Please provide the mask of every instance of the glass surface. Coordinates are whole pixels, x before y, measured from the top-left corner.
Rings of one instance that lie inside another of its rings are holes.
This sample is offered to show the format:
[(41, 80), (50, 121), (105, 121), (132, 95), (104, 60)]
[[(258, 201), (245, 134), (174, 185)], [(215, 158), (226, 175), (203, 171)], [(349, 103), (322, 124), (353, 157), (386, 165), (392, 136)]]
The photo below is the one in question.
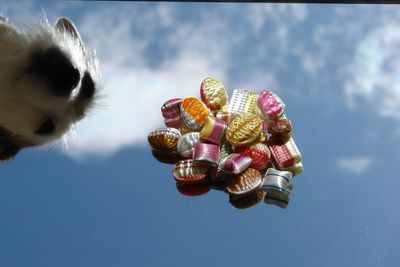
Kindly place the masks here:
[[(286, 266), (400, 266), (399, 193), (400, 179), (394, 169), (399, 165), (400, 151), (400, 78), (400, 10), (399, 6), (369, 5), (227, 4), (44, 1), (22, 2), (1, 2), (0, 11), (19, 27), (46, 18), (53, 24), (58, 16), (67, 16), (74, 22), (88, 47), (96, 50), (102, 69), (102, 79), (98, 102), (88, 118), (77, 125), (75, 137), (70, 137), (67, 150), (62, 142), (42, 148), (24, 150), (12, 160), (0, 164), (0, 266)], [(262, 203), (244, 211), (231, 208), (226, 194), (213, 190), (206, 195), (192, 198), (183, 196), (177, 191), (171, 172), (172, 165), (162, 164), (153, 158), (147, 140), (149, 131), (163, 126), (160, 106), (171, 97), (199, 97), (200, 82), (209, 75), (223, 82), (230, 97), (235, 88), (245, 88), (255, 92), (268, 88), (278, 93), (286, 103), (286, 114), (292, 120), (294, 137), (303, 157), (304, 173), (294, 179), (294, 190), (288, 209)]]

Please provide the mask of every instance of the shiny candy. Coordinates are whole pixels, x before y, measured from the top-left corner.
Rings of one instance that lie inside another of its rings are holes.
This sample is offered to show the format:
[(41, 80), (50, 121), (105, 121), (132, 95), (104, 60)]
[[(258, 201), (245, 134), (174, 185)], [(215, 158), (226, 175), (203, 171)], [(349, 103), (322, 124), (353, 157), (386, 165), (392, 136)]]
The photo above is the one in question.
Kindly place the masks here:
[(220, 146), (220, 161), (222, 161), (223, 160), (233, 152), (233, 148), (231, 144), (225, 140), (223, 140), (221, 145)]
[(228, 112), (224, 112), (218, 111), (220, 112), (213, 112), (213, 114), (215, 118), (223, 121), (227, 124), (229, 124), (231, 120), (231, 118), (232, 120), (234, 116), (235, 118), (235, 114), (232, 114)]
[(199, 132), (199, 130), (197, 129), (193, 129), (189, 128), (181, 119), (180, 128), (181, 135), (182, 134), (184, 134), (192, 132)]
[(290, 133), (292, 129), (291, 121), (283, 114), (283, 115), (277, 118), (273, 119), (268, 119), (267, 122), (267, 130), (273, 134), (290, 134)]
[(292, 173), (285, 171), (281, 171), (271, 168), (267, 170), (267, 171), (262, 182), (261, 189), (266, 192), (265, 202), (269, 204), (274, 204), (279, 206), (282, 208), (286, 208), (289, 202), (290, 197), (293, 187), (289, 184), (292, 177)]
[(281, 171), (271, 168), (269, 168), (264, 176), (262, 183), (261, 189), (265, 191), (271, 190), (275, 190), (279, 191), (286, 192), (289, 184), (292, 177), (292, 173), (287, 171)]
[(293, 139), (289, 134), (288, 136), (275, 136), (269, 140), (269, 146), (271, 153), (271, 157), (276, 168), (282, 170), (288, 167), (300, 162), (302, 159), (301, 155), (298, 149), (296, 144)]
[(235, 146), (241, 146), (249, 144), (255, 141), (260, 135), (262, 128), (261, 120), (255, 115), (251, 113), (245, 113), (236, 117), (230, 122), (226, 131), (226, 138), (228, 142)]
[(256, 205), (264, 200), (266, 193), (261, 190), (257, 190), (255, 191), (245, 195), (235, 196), (237, 195), (230, 195), (229, 200), (230, 204), (234, 207), (238, 209), (244, 209), (252, 207)]
[(191, 98), (185, 98), (182, 102), (181, 107), (181, 111), (182, 119), (187, 126), (192, 129), (200, 129), (204, 124), (206, 120), (209, 113), (209, 111), (205, 105), (199, 100), (193, 97), (189, 97)]
[(209, 169), (209, 168), (206, 164), (199, 162), (194, 162), (194, 161), (190, 159), (188, 160), (183, 160), (177, 163), (174, 167), (173, 171), (173, 175), (177, 183), (187, 184), (204, 183), (206, 180)]
[(180, 115), (179, 117), (172, 118), (166, 119), (164, 119), (164, 122), (166, 126), (171, 128), (180, 129), (181, 121)]
[(220, 155), (220, 149), (218, 145), (203, 143), (199, 143), (195, 145), (195, 146), (193, 154), (193, 160), (197, 162), (201, 162), (206, 163), (212, 166), (217, 166), (218, 164), (219, 159)]
[(256, 94), (243, 89), (234, 89), (232, 97), (229, 106), (229, 113), (235, 114), (250, 113), (257, 114), (257, 101), (258, 95)]
[(244, 156), (240, 154), (234, 153), (232, 153), (224, 159), (219, 163), (219, 169), (227, 173), (236, 175), (241, 173), (242, 172), (250, 166), (253, 160), (249, 157)]
[(268, 128), (267, 129), (267, 124), (266, 122), (262, 120), (261, 123), (261, 131), (260, 135), (259, 140), (260, 143), (264, 143), (268, 141), (269, 137)]
[(228, 98), (227, 93), (222, 83), (219, 81), (213, 78), (208, 78), (204, 79), (201, 85), (200, 89), (201, 99), (210, 110), (219, 110), (224, 106), (227, 104)]
[(241, 147), (237, 149), (237, 152), (244, 156), (248, 157), (252, 159), (252, 163), (249, 167), (259, 170), (261, 170), (266, 168), (270, 159), (270, 152), (268, 147), (264, 144), (260, 143), (257, 143), (249, 147)]
[(174, 98), (167, 101), (162, 105), (161, 110), (162, 114), (165, 119), (169, 119), (173, 118), (180, 117), (180, 106), (183, 100), (182, 98)]
[(216, 120), (213, 116), (209, 116), (206, 121), (200, 133), (200, 139), (203, 141), (219, 145), (224, 135), (226, 125), (224, 121), (217, 119)]
[(260, 186), (262, 181), (262, 177), (261, 173), (257, 170), (255, 169), (249, 168), (244, 171), (238, 175), (233, 176), (232, 178), (227, 181), (226, 185), (226, 189), (229, 194), (234, 195), (243, 195), (251, 192), (257, 190)]
[(197, 132), (190, 132), (192, 133), (187, 133), (181, 136), (178, 141), (177, 146), (177, 150), (180, 155), (186, 158), (192, 158), (195, 145), (199, 143), (200, 141), (200, 134)]
[(283, 114), (285, 106), (285, 105), (281, 99), (274, 93), (270, 91), (266, 90), (262, 92), (257, 101), (257, 104), (262, 114), (268, 118), (276, 118)]
[(303, 166), (302, 162), (298, 162), (300, 163), (297, 163), (293, 165), (283, 169), (283, 170), (288, 171), (292, 173), (293, 177), (298, 175), (302, 173), (303, 171)]
[(154, 130), (149, 133), (148, 137), (148, 141), (152, 148), (156, 150), (171, 151), (176, 151), (177, 145), (177, 143), (181, 135), (179, 131), (180, 130), (178, 130), (174, 128), (159, 128), (161, 129)]
[(287, 208), (290, 200), (291, 194), (293, 189), (293, 185), (289, 184), (286, 191), (285, 192), (276, 190), (269, 190), (266, 194), (265, 199), (264, 197), (264, 202), (268, 204), (272, 204), (278, 206), (282, 208)]

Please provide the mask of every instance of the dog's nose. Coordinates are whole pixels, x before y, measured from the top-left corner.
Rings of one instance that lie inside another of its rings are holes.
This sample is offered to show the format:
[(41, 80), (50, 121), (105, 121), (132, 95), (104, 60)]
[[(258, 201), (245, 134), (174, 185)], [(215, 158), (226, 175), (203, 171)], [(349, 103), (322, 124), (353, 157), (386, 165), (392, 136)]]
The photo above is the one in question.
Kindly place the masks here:
[(47, 84), (53, 95), (60, 96), (66, 96), (70, 95), (72, 91), (78, 84), (80, 80), (80, 72), (73, 65), (68, 56), (61, 51), (60, 48), (54, 46), (47, 49), (33, 52), (31, 56), (31, 61), (27, 72), (39, 79)]

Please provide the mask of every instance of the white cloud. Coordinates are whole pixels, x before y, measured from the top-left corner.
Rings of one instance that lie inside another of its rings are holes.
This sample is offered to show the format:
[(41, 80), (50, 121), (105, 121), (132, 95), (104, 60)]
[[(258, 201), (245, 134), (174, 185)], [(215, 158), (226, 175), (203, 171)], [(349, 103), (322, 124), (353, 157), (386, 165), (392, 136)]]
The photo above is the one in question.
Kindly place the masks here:
[(354, 107), (355, 103), (355, 97), (360, 96), (368, 100), (372, 109), (385, 117), (400, 119), (400, 30), (398, 23), (388, 22), (371, 30), (358, 46), (353, 62), (348, 69), (350, 77), (345, 84), (345, 92), (348, 99), (350, 107)]
[(360, 156), (357, 156), (353, 157), (342, 157), (337, 159), (336, 162), (337, 166), (355, 175), (360, 175), (364, 173), (364, 172), (368, 170), (372, 163), (372, 159), (370, 157)]

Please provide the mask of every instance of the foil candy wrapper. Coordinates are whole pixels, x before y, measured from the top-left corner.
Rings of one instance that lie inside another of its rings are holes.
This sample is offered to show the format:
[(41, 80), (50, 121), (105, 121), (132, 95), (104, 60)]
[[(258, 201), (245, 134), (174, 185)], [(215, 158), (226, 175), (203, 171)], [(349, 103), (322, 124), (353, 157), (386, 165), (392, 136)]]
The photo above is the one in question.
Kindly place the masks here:
[(251, 113), (243, 113), (236, 117), (230, 122), (226, 131), (226, 140), (233, 145), (237, 147), (249, 144), (255, 141), (260, 136), (262, 128), (262, 124), (260, 119), (255, 115)]
[(252, 159), (252, 164), (249, 166), (258, 170), (262, 170), (266, 168), (268, 165), (270, 158), (270, 153), (269, 149), (265, 144), (261, 143), (257, 143), (248, 147), (241, 147), (237, 149), (237, 153), (250, 158)]
[(148, 136), (148, 141), (151, 146), (153, 150), (172, 151), (170, 152), (176, 151), (177, 145), (177, 143), (181, 135), (181, 134), (178, 129), (172, 128), (160, 128), (150, 132)]
[(275, 191), (271, 190), (267, 192), (266, 193), (264, 200), (265, 203), (268, 204), (272, 204), (278, 206), (282, 208), (286, 208), (288, 207), (291, 196), (292, 191), (293, 189), (293, 185), (291, 184), (289, 184), (286, 192), (279, 191)]
[(265, 202), (269, 204), (274, 204), (280, 206), (278, 207), (286, 208), (288, 205), (293, 187), (290, 183), (292, 177), (292, 173), (287, 171), (281, 171), (271, 168), (267, 170), (262, 182), (261, 189), (266, 192)]
[(192, 158), (195, 145), (199, 143), (200, 141), (200, 133), (198, 132), (191, 132), (183, 135), (179, 138), (177, 145), (177, 150), (179, 154), (183, 157), (188, 158)]
[(168, 119), (164, 119), (164, 122), (166, 126), (170, 128), (174, 128), (179, 130), (181, 126), (181, 117), (179, 116), (180, 117), (170, 118)]
[(228, 101), (228, 96), (226, 91), (222, 83), (219, 81), (213, 78), (207, 77), (209, 78), (204, 79), (200, 87), (200, 91), (201, 99), (207, 107), (211, 110), (219, 110), (223, 107), (227, 105)]
[(233, 177), (226, 182), (226, 191), (231, 195), (244, 195), (251, 192), (256, 190), (261, 186), (262, 180), (262, 176), (260, 172), (258, 170), (250, 168), (248, 168), (238, 175), (233, 176)]
[(200, 133), (200, 139), (205, 142), (209, 142), (210, 143), (219, 145), (224, 135), (226, 127), (226, 123), (224, 121), (217, 119), (212, 116), (209, 116), (206, 121)]
[(174, 98), (167, 101), (162, 105), (161, 110), (162, 114), (165, 119), (172, 119), (178, 117), (180, 117), (180, 106), (183, 100), (182, 98)]
[(238, 175), (246, 169), (251, 165), (252, 161), (253, 160), (249, 157), (244, 156), (240, 154), (234, 153), (232, 153), (223, 159), (219, 164), (219, 169), (226, 173)]
[(273, 161), (274, 165), (277, 169), (282, 170), (298, 163), (302, 161), (302, 157), (300, 153), (294, 140), (291, 135), (286, 136), (277, 136), (270, 139), (269, 144), (269, 148), (271, 152), (271, 157)]
[(303, 166), (302, 162), (298, 162), (300, 163), (297, 163), (288, 167), (283, 169), (284, 171), (288, 171), (291, 172), (293, 177), (300, 175), (303, 171)]
[(258, 95), (252, 92), (250, 92), (244, 89), (234, 89), (232, 97), (230, 101), (229, 108), (228, 112), (232, 114), (238, 114), (249, 113), (258, 114), (257, 101)]
[(209, 113), (209, 111), (207, 107), (199, 100), (193, 97), (189, 97), (191, 98), (186, 98), (182, 101), (181, 108), (181, 113), (182, 119), (186, 126), (192, 129), (200, 129), (204, 124)]
[(199, 143), (195, 145), (195, 146), (193, 154), (193, 160), (197, 162), (202, 162), (208, 164), (212, 166), (217, 166), (219, 161), (220, 153), (220, 149), (218, 145), (203, 143)]
[(180, 161), (174, 166), (173, 171), (173, 175), (176, 181), (177, 182), (183, 184), (193, 184), (202, 183), (206, 182), (206, 178), (208, 174), (209, 168), (209, 166), (205, 164), (200, 162), (196, 162), (191, 159), (187, 160), (184, 160)]
[(257, 104), (262, 114), (268, 118), (276, 118), (283, 114), (284, 113), (285, 105), (279, 96), (272, 92), (267, 90), (264, 90), (260, 95), (257, 100)]

